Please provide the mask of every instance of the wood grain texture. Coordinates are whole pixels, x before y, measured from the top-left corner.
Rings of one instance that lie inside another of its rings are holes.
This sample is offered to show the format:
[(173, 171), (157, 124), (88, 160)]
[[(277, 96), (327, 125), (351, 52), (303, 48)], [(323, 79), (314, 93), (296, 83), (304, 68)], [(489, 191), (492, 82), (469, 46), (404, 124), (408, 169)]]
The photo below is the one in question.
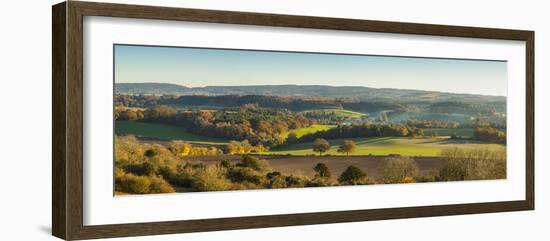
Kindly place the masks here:
[(57, 237), (66, 238), (66, 169), (66, 160), (65, 156), (66, 144), (65, 136), (66, 132), (66, 108), (66, 101), (65, 97), (66, 89), (66, 73), (65, 69), (66, 63), (66, 23), (65, 19), (66, 3), (60, 3), (52, 7), (52, 134), (52, 211), (52, 234)]
[[(54, 6), (52, 22), (53, 26), (53, 72), (52, 76), (53, 88), (53, 142), (52, 219), (54, 235), (67, 240), (195, 232), (221, 230), (332, 223), (466, 214), (529, 210), (534, 209), (534, 32), (530, 31), (407, 23), (301, 16), (188, 9), (101, 3), (68, 1)], [(526, 199), (500, 202), (397, 208), (261, 216), (147, 223), (88, 226), (83, 226), (83, 56), (83, 16), (99, 16), (236, 24), (356, 31), (477, 38), (490, 39), (518, 40), (526, 42), (527, 125), (526, 130)]]
[(381, 209), (327, 212), (281, 215), (277, 215), (246, 217), (212, 219), (185, 221), (161, 222), (130, 224), (103, 225), (97, 226), (86, 226), (78, 236), (82, 239), (116, 237), (167, 234), (226, 230), (258, 228), (335, 223), (396, 219), (469, 214), (527, 210), (530, 207), (523, 201), (512, 201), (510, 202), (503, 202), (472, 204), (451, 205)]
[(248, 25), (292, 27), (334, 30), (361, 31), (423, 35), (481, 38), (517, 40), (525, 40), (529, 35), (531, 31), (488, 28), (426, 24), (380, 21), (352, 19), (274, 14), (244, 12), (209, 10), (176, 8), (152, 6), (100, 3), (90, 2), (71, 2), (75, 5), (82, 9), (83, 14), (89, 16), (100, 16), (168, 20), (239, 24)]
[(83, 16), (78, 6), (69, 1), (67, 7), (67, 90), (66, 94), (67, 102), (67, 130), (66, 128), (67, 148), (66, 152), (67, 160), (67, 194), (69, 197), (67, 200), (67, 210), (68, 214), (67, 219), (67, 239), (76, 239), (83, 228), (83, 96)]
[(526, 161), (526, 201), (529, 205), (531, 210), (535, 208), (535, 163), (534, 159), (535, 151), (535, 81), (534, 77), (535, 69), (535, 32), (530, 32), (525, 40), (526, 42)]

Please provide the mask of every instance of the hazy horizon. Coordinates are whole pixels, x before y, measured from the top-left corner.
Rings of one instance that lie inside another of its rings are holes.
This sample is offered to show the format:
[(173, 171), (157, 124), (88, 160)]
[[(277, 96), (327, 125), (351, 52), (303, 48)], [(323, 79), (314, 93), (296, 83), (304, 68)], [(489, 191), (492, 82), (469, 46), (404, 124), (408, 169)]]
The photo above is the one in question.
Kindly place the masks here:
[(481, 60), (469, 60), (405, 57), (314, 53), (216, 49), (176, 47), (139, 46), (129, 45), (115, 45), (115, 83), (160, 83), (175, 84), (188, 87), (225, 86), (256, 86), (267, 85), (278, 86), (287, 85), (310, 86), (357, 87), (433, 91), (460, 94), (470, 94), (494, 96), (507, 96), (507, 63), (503, 61)]
[(249, 85), (213, 85), (199, 86), (191, 87), (176, 83), (160, 82), (156, 82), (146, 81), (144, 82), (131, 82), (115, 83), (118, 84), (171, 84), (189, 88), (195, 88), (218, 87), (242, 87), (265, 86), (317, 86), (340, 87), (347, 87), (345, 88), (354, 87), (368, 88), (377, 89), (390, 89), (403, 90), (418, 91), (437, 92), (453, 94), (479, 95), (484, 96), (505, 97), (507, 96), (497, 95), (485, 94), (465, 93), (455, 92), (441, 91), (431, 90), (413, 89), (395, 88), (387, 87), (378, 88), (366, 86), (347, 86), (325, 85), (311, 85), (289, 84), (271, 84), (253, 85), (255, 84)]

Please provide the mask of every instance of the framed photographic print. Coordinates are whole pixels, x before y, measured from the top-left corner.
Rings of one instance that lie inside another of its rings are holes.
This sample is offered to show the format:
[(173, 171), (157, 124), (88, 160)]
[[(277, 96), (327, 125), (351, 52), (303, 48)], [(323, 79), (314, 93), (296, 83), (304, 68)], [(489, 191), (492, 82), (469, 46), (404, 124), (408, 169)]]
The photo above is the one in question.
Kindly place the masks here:
[(68, 240), (361, 221), (525, 210), (534, 210), (534, 32), (530, 31), (238, 12), (68, 1), (53, 6), (53, 235)]

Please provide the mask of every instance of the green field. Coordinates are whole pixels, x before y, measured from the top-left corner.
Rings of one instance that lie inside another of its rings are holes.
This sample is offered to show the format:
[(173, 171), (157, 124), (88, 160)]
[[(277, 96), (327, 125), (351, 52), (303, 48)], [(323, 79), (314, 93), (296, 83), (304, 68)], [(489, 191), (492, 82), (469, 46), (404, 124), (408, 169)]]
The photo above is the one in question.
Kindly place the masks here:
[(471, 128), (425, 128), (424, 130), (423, 128), (424, 135), (429, 136), (432, 134), (430, 133), (435, 133), (439, 136), (450, 136), (454, 133), (459, 136), (465, 137), (463, 136), (472, 137), (473, 137), (473, 129)]
[(367, 116), (367, 114), (362, 113), (344, 109), (334, 108), (329, 108), (325, 109), (318, 109), (302, 111), (301, 113), (308, 113), (315, 112), (320, 113), (318, 112), (325, 113), (333, 113), (337, 116), (339, 116), (351, 118), (360, 118), (364, 116)]
[(216, 145), (223, 144), (227, 143), (227, 141), (219, 139), (201, 136), (197, 135), (187, 132), (184, 128), (176, 126), (170, 125), (150, 123), (135, 121), (116, 121), (115, 128), (115, 133), (120, 135), (131, 134), (136, 136), (141, 137), (165, 140), (182, 140), (191, 143)]
[(292, 132), (296, 133), (297, 137), (299, 138), (303, 136), (304, 135), (317, 132), (319, 131), (323, 131), (336, 127), (335, 125), (311, 125), (311, 126), (298, 129), (295, 130), (291, 130), (284, 135), (285, 140), (286, 139), (289, 133)]
[[(456, 147), (461, 148), (503, 149), (506, 146), (499, 144), (484, 143), (470, 140), (451, 140), (447, 138), (412, 138), (390, 137), (376, 137), (372, 138), (353, 138), (357, 146), (357, 151), (349, 155), (383, 155), (396, 154), (412, 156), (437, 156), (443, 149)], [(302, 143), (284, 147), (275, 148), (269, 152), (269, 154), (294, 155), (304, 155), (319, 154), (312, 151), (312, 142), (307, 143)], [(338, 155), (346, 155), (337, 151), (338, 147), (343, 141), (343, 139), (338, 139), (334, 140), (329, 140), (332, 149), (323, 154)]]
[[(434, 138), (381, 137), (363, 138), (353, 138), (357, 146), (357, 151), (349, 155), (385, 155), (396, 154), (414, 156), (437, 156), (443, 149), (456, 147), (461, 148), (503, 149), (506, 145), (479, 142), (474, 140), (452, 140), (447, 137), (443, 137), (451, 134), (455, 132), (461, 136), (471, 136), (472, 130), (467, 128), (455, 129), (433, 128), (424, 130), (426, 135), (430, 135), (430, 131), (437, 131), (440, 137)], [(150, 123), (135, 121), (117, 121), (115, 127), (115, 132), (120, 135), (131, 134), (140, 137), (164, 140), (182, 140), (193, 144), (210, 145), (222, 145), (228, 142), (225, 140), (196, 135), (188, 132), (182, 127), (170, 125)], [(312, 149), (312, 143), (308, 142), (274, 148), (266, 154), (291, 155), (301, 156), (315, 154)], [(312, 126), (295, 130), (299, 138), (306, 134), (329, 129), (336, 127), (331, 125), (312, 125)], [(323, 154), (338, 155), (346, 155), (337, 151), (338, 147), (343, 141), (342, 139), (329, 140), (332, 149)]]
[(425, 109), (418, 109), (416, 110), (410, 110), (402, 112), (401, 111), (397, 112), (389, 112), (388, 116), (390, 120), (396, 122), (405, 121), (413, 119), (421, 119), (428, 120), (432, 119), (450, 122), (468, 122), (471, 116), (462, 114), (458, 114), (454, 113), (453, 114), (443, 113), (434, 113), (429, 111)]

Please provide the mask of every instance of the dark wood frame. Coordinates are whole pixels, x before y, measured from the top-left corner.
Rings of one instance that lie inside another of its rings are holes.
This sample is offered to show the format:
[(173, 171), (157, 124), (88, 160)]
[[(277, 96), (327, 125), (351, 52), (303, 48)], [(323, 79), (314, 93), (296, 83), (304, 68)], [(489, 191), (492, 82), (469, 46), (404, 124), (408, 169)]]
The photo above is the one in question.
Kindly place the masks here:
[[(534, 210), (534, 32), (530, 31), (452, 26), (316, 17), (190, 9), (69, 1), (52, 6), (52, 60), (53, 98), (52, 201), (52, 232), (54, 236), (69, 240), (194, 232), (221, 230), (332, 223), (467, 214), (528, 210)], [(526, 101), (527, 105), (526, 118), (526, 200), (466, 204), (428, 206), (295, 214), (211, 219), (198, 220), (87, 226), (83, 225), (83, 83), (83, 16), (99, 16), (203, 22), (324, 29), (459, 37), (526, 41)]]

